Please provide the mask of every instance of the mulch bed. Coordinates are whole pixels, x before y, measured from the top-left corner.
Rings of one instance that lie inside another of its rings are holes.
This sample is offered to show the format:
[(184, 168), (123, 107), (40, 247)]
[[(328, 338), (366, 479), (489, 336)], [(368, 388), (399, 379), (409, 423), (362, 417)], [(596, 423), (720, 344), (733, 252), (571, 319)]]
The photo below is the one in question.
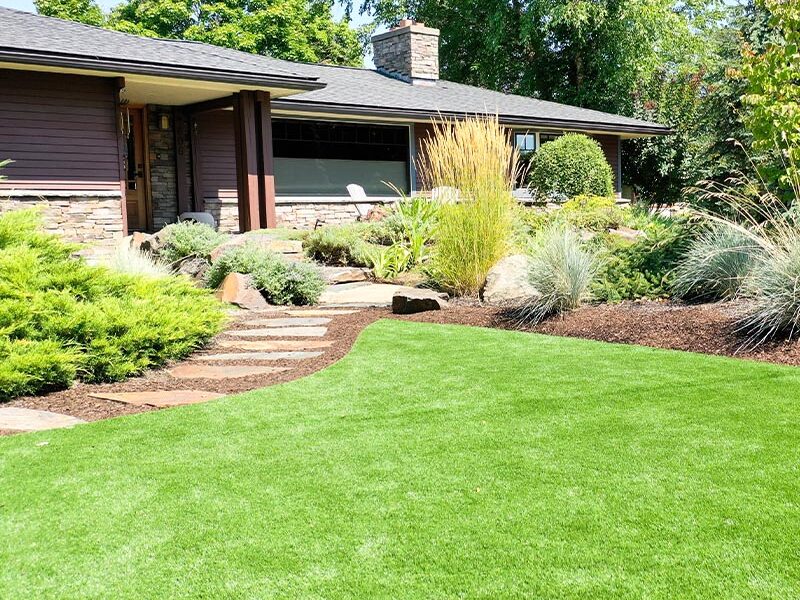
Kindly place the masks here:
[[(422, 322), (516, 329), (554, 335), (731, 356), (792, 365), (800, 365), (800, 343), (784, 341), (762, 346), (756, 350), (741, 350), (742, 340), (733, 330), (737, 307), (731, 304), (686, 305), (662, 302), (625, 302), (620, 304), (588, 306), (532, 327), (521, 327), (498, 309), (466, 302), (456, 304), (447, 310), (404, 316), (392, 315), (389, 309), (364, 309), (352, 314), (335, 316), (328, 326), (328, 331), (323, 339), (335, 342), (318, 357), (299, 361), (237, 361), (237, 364), (284, 366), (291, 368), (284, 372), (224, 380), (192, 379), (174, 379), (166, 373), (166, 369), (150, 371), (143, 376), (112, 384), (92, 385), (78, 384), (70, 389), (42, 396), (19, 398), (5, 405), (52, 411), (91, 421), (157, 409), (92, 398), (89, 394), (99, 392), (124, 392), (166, 389), (198, 389), (226, 394), (237, 393), (281, 383), (302, 377), (324, 368), (337, 361), (347, 353), (363, 328), (382, 317)], [(212, 344), (203, 353), (237, 351)], [(248, 328), (243, 321), (236, 321), (228, 329)]]

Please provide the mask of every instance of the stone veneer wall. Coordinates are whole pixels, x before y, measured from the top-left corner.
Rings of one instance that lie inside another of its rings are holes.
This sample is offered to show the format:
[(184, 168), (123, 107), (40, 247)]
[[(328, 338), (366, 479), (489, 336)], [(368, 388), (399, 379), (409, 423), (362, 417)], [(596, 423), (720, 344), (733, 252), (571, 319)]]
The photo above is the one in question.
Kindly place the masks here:
[[(302, 229), (313, 229), (318, 221), (322, 224), (331, 225), (355, 222), (360, 214), (352, 203), (278, 203), (276, 206), (277, 226), (282, 227)], [(370, 208), (376, 205), (372, 204)]]
[[(150, 184), (153, 220), (153, 226), (156, 231), (168, 224), (176, 221), (178, 213), (175, 132), (174, 128), (175, 124), (173, 108), (168, 106), (149, 105), (147, 118), (148, 130), (148, 151), (150, 174)], [(161, 115), (167, 115), (169, 119), (169, 129), (160, 129)]]
[(86, 246), (84, 254), (95, 259), (112, 254), (123, 233), (121, 199), (120, 195), (77, 195), (32, 195), (28, 192), (23, 196), (5, 196), (0, 198), (0, 212), (31, 207), (41, 207), (44, 228), (47, 233), (57, 234), (68, 242), (79, 243)]
[(204, 211), (211, 214), (217, 222), (219, 231), (225, 233), (240, 233), (239, 221), (238, 198), (224, 197), (222, 198), (206, 198), (204, 202)]
[(387, 32), (372, 37), (373, 50), (373, 62), (378, 70), (406, 81), (435, 81), (439, 79), (439, 57), (438, 52), (439, 30), (426, 27), (422, 24), (405, 20), (400, 22), (400, 26)]

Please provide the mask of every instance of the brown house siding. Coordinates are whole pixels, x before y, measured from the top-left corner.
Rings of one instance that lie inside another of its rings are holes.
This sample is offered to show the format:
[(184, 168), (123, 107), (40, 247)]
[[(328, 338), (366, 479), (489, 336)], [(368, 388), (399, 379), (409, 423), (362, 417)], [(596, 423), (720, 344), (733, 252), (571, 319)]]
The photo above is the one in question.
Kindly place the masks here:
[(621, 191), (621, 167), (619, 154), (620, 146), (620, 140), (619, 136), (609, 135), (601, 135), (592, 135), (600, 144), (607, 160), (611, 167), (614, 178), (614, 189), (617, 193)]
[(211, 213), (217, 221), (221, 231), (239, 231), (235, 141), (232, 111), (220, 110), (196, 114), (192, 124), (192, 145), (195, 158), (194, 166), (197, 210), (204, 210)]
[(120, 191), (120, 172), (114, 101), (116, 92), (114, 79), (26, 72), (0, 69), (0, 159), (10, 158), (16, 161), (3, 170), (8, 179), (0, 183), (0, 190), (43, 190)]

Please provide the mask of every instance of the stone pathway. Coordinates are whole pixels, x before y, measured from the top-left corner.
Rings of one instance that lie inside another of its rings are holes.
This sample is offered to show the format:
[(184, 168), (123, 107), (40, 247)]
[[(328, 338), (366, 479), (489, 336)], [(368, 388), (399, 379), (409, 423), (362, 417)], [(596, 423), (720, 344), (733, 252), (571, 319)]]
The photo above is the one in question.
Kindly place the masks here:
[[(399, 286), (360, 282), (333, 285), (329, 287), (327, 304), (312, 308), (290, 308), (272, 307), (256, 310), (233, 310), (228, 328), (206, 349), (164, 371), (154, 373), (152, 388), (141, 391), (100, 390), (88, 393), (88, 397), (142, 407), (164, 408), (206, 402), (224, 396), (211, 382), (289, 372), (296, 369), (308, 372), (304, 362), (317, 359), (333, 347), (334, 341), (326, 338), (330, 326), (338, 316), (357, 314), (362, 306), (388, 305)], [(73, 426), (86, 421), (59, 413), (16, 407), (0, 407), (0, 431), (32, 431)], [(204, 379), (207, 386), (215, 391), (204, 389)]]
[(46, 411), (15, 407), (0, 407), (0, 430), (17, 431), (23, 432), (28, 431), (37, 431), (74, 426), (85, 422), (84, 420), (61, 414)]

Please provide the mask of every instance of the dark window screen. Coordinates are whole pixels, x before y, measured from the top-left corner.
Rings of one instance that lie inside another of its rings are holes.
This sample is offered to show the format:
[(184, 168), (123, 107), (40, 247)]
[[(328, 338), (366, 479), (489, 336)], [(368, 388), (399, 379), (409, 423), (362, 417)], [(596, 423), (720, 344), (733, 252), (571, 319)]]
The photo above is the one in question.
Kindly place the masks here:
[(331, 159), (373, 161), (407, 161), (409, 156), (409, 131), (407, 127), (379, 125), (305, 121), (301, 120), (273, 119), (273, 149), (275, 158), (288, 158)]

